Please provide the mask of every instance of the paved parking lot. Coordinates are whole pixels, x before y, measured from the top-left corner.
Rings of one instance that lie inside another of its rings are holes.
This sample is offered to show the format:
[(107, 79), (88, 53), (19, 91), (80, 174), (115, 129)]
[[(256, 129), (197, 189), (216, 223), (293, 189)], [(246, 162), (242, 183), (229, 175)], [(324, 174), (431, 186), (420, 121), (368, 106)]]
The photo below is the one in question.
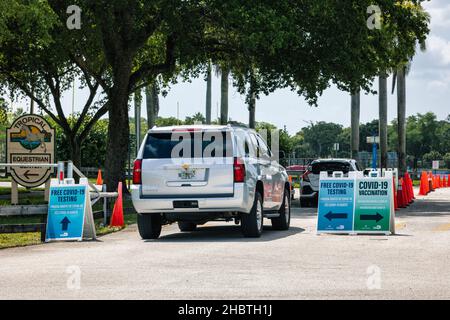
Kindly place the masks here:
[(69, 298), (86, 299), (272, 299), (427, 299), (431, 298), (450, 299), (450, 189), (437, 191), (425, 198), (418, 199), (415, 204), (397, 215), (397, 236), (367, 236), (315, 235), (316, 218), (315, 209), (293, 208), (292, 228), (287, 232), (272, 231), (269, 222), (262, 239), (243, 239), (238, 226), (231, 224), (211, 223), (194, 232), (181, 233), (176, 226), (165, 227), (160, 240), (144, 242), (140, 240), (134, 226), (122, 232), (106, 236), (95, 242), (73, 243), (57, 243), (21, 248), (0, 250), (0, 298), (55, 299)]

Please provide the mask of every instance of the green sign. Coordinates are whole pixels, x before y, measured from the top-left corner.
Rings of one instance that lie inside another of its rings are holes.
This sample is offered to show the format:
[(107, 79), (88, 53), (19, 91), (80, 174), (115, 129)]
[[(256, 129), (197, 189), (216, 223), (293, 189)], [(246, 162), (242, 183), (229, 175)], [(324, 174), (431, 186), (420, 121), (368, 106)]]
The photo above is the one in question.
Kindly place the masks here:
[(385, 233), (389, 233), (391, 230), (391, 214), (393, 210), (392, 206), (393, 202), (393, 180), (391, 175), (391, 178), (357, 178), (356, 183), (354, 226), (354, 232)]

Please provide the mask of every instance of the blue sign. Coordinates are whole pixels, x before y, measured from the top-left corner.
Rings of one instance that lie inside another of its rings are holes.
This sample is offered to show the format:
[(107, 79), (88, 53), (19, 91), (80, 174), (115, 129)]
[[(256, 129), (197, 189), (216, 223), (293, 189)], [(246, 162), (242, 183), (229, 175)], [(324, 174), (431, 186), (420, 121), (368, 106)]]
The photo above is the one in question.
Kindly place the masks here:
[(83, 234), (83, 227), (85, 218), (86, 204), (86, 194), (88, 191), (87, 186), (83, 185), (70, 186), (61, 185), (57, 186), (52, 186), (50, 189), (50, 193), (48, 214), (46, 236), (46, 241), (55, 240), (82, 240)]
[(334, 233), (339, 232), (348, 232), (353, 230), (354, 192), (354, 179), (343, 178), (341, 179), (321, 179), (320, 182), (317, 232), (330, 232)]

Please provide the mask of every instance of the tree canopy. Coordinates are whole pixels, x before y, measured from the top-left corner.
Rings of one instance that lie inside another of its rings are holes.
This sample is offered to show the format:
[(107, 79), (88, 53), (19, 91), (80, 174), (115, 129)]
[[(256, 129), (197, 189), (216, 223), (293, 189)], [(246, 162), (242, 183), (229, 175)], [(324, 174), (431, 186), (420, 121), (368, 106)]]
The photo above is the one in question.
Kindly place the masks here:
[[(61, 72), (71, 78), (74, 71), (102, 89), (108, 102), (109, 123), (105, 178), (109, 189), (114, 189), (124, 177), (124, 167), (129, 141), (128, 99), (134, 91), (156, 80), (166, 83), (175, 82), (178, 76), (196, 76), (205, 71), (209, 62), (229, 67), (234, 74), (235, 84), (242, 93), (246, 93), (250, 81), (256, 94), (267, 94), (279, 88), (287, 87), (302, 95), (312, 104), (317, 103), (317, 97), (332, 83), (347, 91), (361, 87), (368, 90), (374, 76), (410, 58), (415, 52), (416, 44), (424, 39), (428, 32), (428, 19), (416, 10), (421, 1), (404, 1), (378, 0), (382, 13), (382, 29), (370, 29), (367, 25), (368, 16), (367, 9), (373, 2), (369, 0), (352, 0), (344, 1), (326, 0), (280, 1), (158, 0), (151, 1), (137, 0), (6, 0), (11, 9), (0, 23), (7, 26), (7, 32), (1, 32), (0, 41), (17, 41), (22, 57), (24, 51), (27, 59), (37, 59), (35, 64), (23, 63), (24, 74), (30, 77), (30, 85), (38, 84), (35, 66), (45, 65), (51, 70)], [(81, 29), (66, 28), (67, 8), (72, 5), (81, 7)], [(20, 66), (21, 60), (0, 53), (0, 64), (9, 63)], [(9, 26), (10, 22), (17, 23), (20, 37), (16, 37), (16, 29)], [(64, 118), (59, 114), (52, 119), (64, 125)], [(54, 95), (59, 90), (48, 86)], [(59, 91), (64, 89), (64, 81), (61, 81)]]

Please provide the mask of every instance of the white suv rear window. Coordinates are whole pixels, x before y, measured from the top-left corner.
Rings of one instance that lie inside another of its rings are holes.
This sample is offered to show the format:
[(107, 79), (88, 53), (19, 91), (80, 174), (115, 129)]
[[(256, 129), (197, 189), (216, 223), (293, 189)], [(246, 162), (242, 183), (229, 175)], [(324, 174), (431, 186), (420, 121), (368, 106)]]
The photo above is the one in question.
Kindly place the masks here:
[[(200, 155), (201, 158), (208, 157), (216, 158), (221, 157), (233, 157), (231, 136), (230, 132), (221, 131), (219, 132), (204, 131), (200, 132), (181, 132), (177, 131), (170, 133), (149, 133), (145, 145), (143, 155), (143, 159), (167, 159), (175, 157), (190, 158), (198, 157)], [(181, 144), (186, 147), (180, 149)], [(177, 146), (177, 149), (173, 149)]]

